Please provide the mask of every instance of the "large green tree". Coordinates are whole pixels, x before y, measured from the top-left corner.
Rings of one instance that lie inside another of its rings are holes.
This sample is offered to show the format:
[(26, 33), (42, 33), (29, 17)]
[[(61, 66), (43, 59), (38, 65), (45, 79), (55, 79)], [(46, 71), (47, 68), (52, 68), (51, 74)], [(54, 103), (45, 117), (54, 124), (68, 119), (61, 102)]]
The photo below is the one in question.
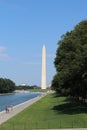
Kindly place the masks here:
[[(71, 96), (79, 98), (80, 97), (85, 100), (85, 99), (87, 95), (87, 20), (84, 20), (75, 26), (75, 27), (72, 31), (68, 32), (64, 35), (62, 36), (60, 41), (58, 43), (58, 47), (56, 53), (56, 57), (54, 62), (56, 69), (57, 74), (56, 75), (56, 79), (54, 75), (54, 78), (52, 82), (52, 89), (58, 90), (60, 89), (63, 94), (67, 95), (71, 95)], [(55, 85), (56, 82), (56, 87)]]
[(10, 93), (14, 91), (15, 89), (15, 84), (12, 80), (4, 78), (0, 78), (0, 93)]

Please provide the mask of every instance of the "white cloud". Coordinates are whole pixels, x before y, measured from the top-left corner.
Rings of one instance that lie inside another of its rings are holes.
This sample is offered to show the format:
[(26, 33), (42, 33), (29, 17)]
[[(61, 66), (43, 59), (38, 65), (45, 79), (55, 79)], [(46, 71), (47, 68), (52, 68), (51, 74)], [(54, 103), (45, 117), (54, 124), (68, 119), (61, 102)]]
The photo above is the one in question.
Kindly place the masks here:
[(0, 60), (5, 61), (9, 60), (10, 59), (8, 55), (8, 54), (3, 53), (1, 54), (0, 55)]
[(15, 2), (14, 0), (14, 2), (10, 0), (9, 2), (5, 0), (1, 0), (3, 1), (0, 0), (0, 8), (1, 7), (11, 10), (26, 10), (26, 7), (25, 9), (24, 4), (22, 7), (22, 4), (21, 6), (19, 2)]
[(2, 46), (0, 46), (0, 52), (2, 52), (6, 50), (6, 47)]
[(8, 61), (10, 59), (9, 55), (5, 52), (7, 48), (4, 46), (0, 46), (0, 61)]

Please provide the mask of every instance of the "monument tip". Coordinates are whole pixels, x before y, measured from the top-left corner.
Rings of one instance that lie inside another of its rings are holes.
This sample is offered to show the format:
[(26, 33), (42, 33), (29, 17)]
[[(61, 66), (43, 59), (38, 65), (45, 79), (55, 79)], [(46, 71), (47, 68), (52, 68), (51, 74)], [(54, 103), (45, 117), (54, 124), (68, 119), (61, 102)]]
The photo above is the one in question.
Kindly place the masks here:
[(45, 47), (45, 44), (43, 44), (43, 47)]

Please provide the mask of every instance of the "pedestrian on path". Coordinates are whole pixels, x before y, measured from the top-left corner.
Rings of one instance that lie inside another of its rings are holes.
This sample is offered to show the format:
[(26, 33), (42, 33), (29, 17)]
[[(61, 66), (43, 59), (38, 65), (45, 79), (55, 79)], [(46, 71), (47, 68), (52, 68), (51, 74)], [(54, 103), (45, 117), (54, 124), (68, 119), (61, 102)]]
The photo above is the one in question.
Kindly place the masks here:
[(6, 109), (6, 113), (9, 113), (9, 109), (7, 105), (5, 111)]

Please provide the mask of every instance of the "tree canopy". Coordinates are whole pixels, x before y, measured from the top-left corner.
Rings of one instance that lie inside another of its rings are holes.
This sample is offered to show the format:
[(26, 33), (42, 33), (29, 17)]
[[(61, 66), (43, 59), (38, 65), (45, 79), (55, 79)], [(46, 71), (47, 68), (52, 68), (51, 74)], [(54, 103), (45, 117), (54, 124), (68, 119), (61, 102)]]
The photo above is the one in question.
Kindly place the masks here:
[(0, 78), (0, 93), (10, 93), (14, 91), (15, 89), (15, 84), (12, 80), (4, 78)]
[(56, 53), (56, 57), (54, 61), (55, 66), (56, 70), (56, 74), (53, 79), (52, 84), (52, 89), (56, 90), (57, 93), (60, 92), (65, 95), (68, 95), (79, 98), (80, 97), (85, 100), (85, 99), (87, 95), (87, 20), (83, 20), (85, 21), (82, 21), (78, 24), (76, 25), (74, 29), (62, 36), (60, 41), (58, 43), (58, 47)]

